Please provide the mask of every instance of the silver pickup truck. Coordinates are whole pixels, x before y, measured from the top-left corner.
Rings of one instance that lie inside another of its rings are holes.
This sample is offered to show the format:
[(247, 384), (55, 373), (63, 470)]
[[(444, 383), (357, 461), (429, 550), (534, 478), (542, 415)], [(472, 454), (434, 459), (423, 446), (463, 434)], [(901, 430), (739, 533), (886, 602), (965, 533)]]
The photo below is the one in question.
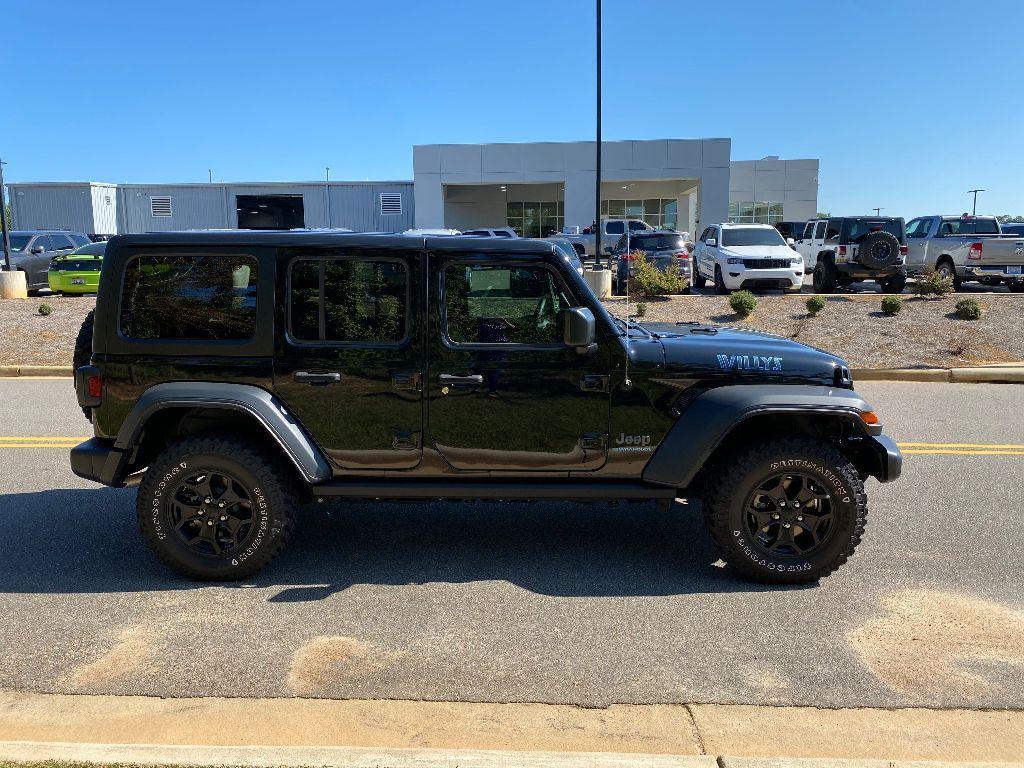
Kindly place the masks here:
[(1005, 283), (1012, 292), (1024, 292), (1024, 236), (1018, 235), (978, 241), (973, 244), (969, 252), (966, 273), (966, 279), (979, 281), (985, 283)]
[[(655, 228), (640, 219), (602, 219), (602, 257), (610, 254), (621, 236), (626, 232), (627, 226), (631, 233), (642, 232), (652, 232)], [(578, 227), (566, 227), (558, 237), (583, 246), (588, 257), (596, 257), (596, 237), (590, 226), (584, 229)]]
[[(926, 216), (913, 219), (907, 225), (907, 252), (906, 267), (909, 274), (918, 275), (932, 267), (954, 280), (954, 285), (957, 290), (963, 282), (976, 281), (991, 285), (1019, 282), (1021, 258), (1012, 242), (1003, 248), (1002, 241), (1023, 241), (1020, 236), (1002, 234), (995, 217), (965, 215), (959, 216)], [(1002, 271), (994, 267), (1008, 267), (1010, 272)], [(1005, 261), (1011, 257), (1016, 260)]]

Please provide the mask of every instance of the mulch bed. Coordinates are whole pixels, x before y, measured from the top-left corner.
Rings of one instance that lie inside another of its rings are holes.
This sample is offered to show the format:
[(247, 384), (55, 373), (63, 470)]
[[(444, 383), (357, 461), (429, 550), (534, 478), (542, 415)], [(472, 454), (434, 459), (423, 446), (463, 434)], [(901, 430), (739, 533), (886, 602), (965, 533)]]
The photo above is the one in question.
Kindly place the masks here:
[[(694, 320), (720, 324), (746, 326), (788, 337), (842, 355), (851, 366), (865, 368), (952, 367), (1024, 360), (1024, 296), (975, 296), (983, 311), (980, 321), (961, 321), (952, 313), (959, 295), (930, 300), (903, 296), (903, 311), (893, 318), (880, 313), (880, 295), (827, 297), (825, 309), (815, 318), (807, 317), (805, 296), (760, 296), (754, 314), (742, 321), (728, 306), (728, 297), (706, 296), (678, 296), (646, 300), (645, 319), (655, 322)], [(70, 365), (75, 336), (87, 312), (95, 306), (95, 297), (47, 297), (0, 301), (0, 365)], [(604, 303), (613, 314), (625, 315), (625, 299), (612, 297)], [(45, 303), (54, 309), (49, 316), (38, 315), (38, 307)], [(630, 314), (636, 315), (636, 300), (630, 300)]]

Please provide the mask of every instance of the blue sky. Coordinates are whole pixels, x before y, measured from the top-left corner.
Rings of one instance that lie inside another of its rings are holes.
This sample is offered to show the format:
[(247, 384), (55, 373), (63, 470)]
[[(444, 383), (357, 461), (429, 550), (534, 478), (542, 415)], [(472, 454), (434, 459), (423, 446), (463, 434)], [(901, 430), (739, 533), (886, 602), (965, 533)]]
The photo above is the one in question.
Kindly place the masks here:
[[(410, 179), (414, 143), (577, 140), (593, 138), (593, 1), (575, 0), (359, 2), (184, 0), (172, 3), (0, 0), (6, 100), (0, 125), (0, 145), (7, 181), (88, 180), (123, 182), (206, 181), (208, 167), (226, 181), (320, 179), (328, 165), (333, 179)], [(819, 208), (834, 213), (859, 213), (876, 206), (903, 216), (966, 210), (970, 187), (984, 187), (978, 212), (1024, 214), (1024, 96), (1020, 45), (1024, 6), (1019, 0), (985, 2), (745, 2), (683, 2), (675, 0), (605, 0), (605, 138), (731, 137), (733, 159), (818, 157), (821, 161)]]

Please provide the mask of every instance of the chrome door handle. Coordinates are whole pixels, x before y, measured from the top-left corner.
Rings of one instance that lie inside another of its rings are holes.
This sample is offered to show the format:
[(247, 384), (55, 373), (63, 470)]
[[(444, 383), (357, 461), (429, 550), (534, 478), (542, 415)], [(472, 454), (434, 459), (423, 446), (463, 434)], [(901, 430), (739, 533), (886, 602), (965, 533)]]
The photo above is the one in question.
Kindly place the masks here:
[(303, 383), (315, 386), (325, 386), (334, 383), (339, 383), (343, 376), (337, 372), (329, 372), (321, 373), (300, 371), (294, 373), (294, 380), (298, 383)]
[(438, 378), (439, 383), (446, 385), (483, 385), (483, 376), (480, 374), (466, 375), (440, 374)]

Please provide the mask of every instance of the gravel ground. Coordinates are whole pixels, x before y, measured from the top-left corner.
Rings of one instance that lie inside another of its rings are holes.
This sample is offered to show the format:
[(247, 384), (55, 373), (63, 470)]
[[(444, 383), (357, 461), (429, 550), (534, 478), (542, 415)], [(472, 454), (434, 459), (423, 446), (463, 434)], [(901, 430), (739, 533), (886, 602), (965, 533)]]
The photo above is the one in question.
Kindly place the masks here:
[[(657, 322), (698, 320), (722, 324), (739, 324), (783, 335), (840, 354), (854, 367), (948, 367), (1024, 360), (1024, 296), (976, 296), (984, 315), (975, 322), (958, 320), (952, 312), (958, 296), (935, 299), (904, 298), (904, 309), (896, 318), (881, 315), (879, 295), (827, 297), (825, 309), (815, 318), (808, 318), (805, 306), (806, 297), (760, 296), (754, 313), (743, 322), (728, 307), (728, 296), (681, 296), (647, 300), (645, 319)], [(23, 301), (0, 301), (0, 364), (70, 365), (75, 336), (85, 315), (95, 306), (95, 297), (42, 296)], [(625, 315), (625, 299), (614, 298), (604, 301), (612, 314)], [(54, 309), (50, 316), (38, 315), (39, 305), (46, 303)], [(630, 301), (630, 313), (636, 315), (636, 301)]]
[[(644, 319), (653, 322), (692, 320), (751, 327), (788, 337), (840, 355), (853, 367), (880, 368), (951, 367), (1024, 360), (1024, 296), (975, 296), (984, 313), (979, 321), (962, 321), (954, 315), (954, 305), (963, 296), (950, 296), (939, 299), (903, 296), (903, 311), (895, 317), (884, 316), (880, 310), (881, 296), (826, 296), (826, 306), (817, 317), (809, 318), (805, 304), (807, 297), (759, 296), (754, 314), (741, 321), (729, 307), (727, 296), (679, 296), (647, 300)], [(612, 313), (621, 316), (626, 313), (624, 298), (612, 298), (603, 302)], [(629, 313), (636, 317), (636, 301), (631, 299)]]

